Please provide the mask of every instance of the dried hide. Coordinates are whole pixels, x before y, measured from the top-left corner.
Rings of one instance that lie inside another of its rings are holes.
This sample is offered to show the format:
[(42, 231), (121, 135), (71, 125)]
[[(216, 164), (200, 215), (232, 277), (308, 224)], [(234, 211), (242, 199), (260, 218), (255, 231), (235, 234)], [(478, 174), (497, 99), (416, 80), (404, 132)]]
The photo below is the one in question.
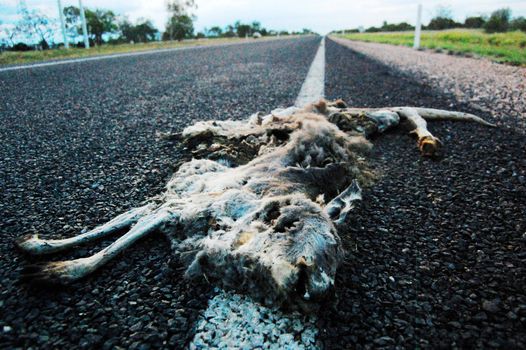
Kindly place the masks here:
[[(306, 311), (333, 289), (336, 271), (344, 256), (337, 226), (344, 223), (356, 200), (361, 199), (360, 186), (369, 184), (372, 179), (365, 160), (370, 145), (364, 136), (382, 132), (408, 118), (408, 109), (357, 110), (348, 108), (340, 101), (328, 104), (323, 101), (303, 109), (293, 108), (278, 110), (267, 116), (256, 114), (245, 121), (201, 122), (187, 128), (174, 138), (186, 146), (195, 158), (181, 165), (167, 185), (165, 193), (89, 232), (63, 240), (42, 240), (35, 236), (22, 238), (18, 243), (24, 251), (34, 254), (53, 253), (98, 238), (127, 227), (132, 228), (108, 247), (90, 257), (67, 261), (28, 266), (24, 276), (30, 279), (70, 282), (83, 277), (104, 264), (138, 239), (158, 229), (168, 237), (174, 254), (186, 265), (186, 276), (190, 278), (202, 277), (214, 285), (247, 293), (266, 304), (299, 306)], [(425, 114), (432, 110), (422, 110), (417, 113)]]

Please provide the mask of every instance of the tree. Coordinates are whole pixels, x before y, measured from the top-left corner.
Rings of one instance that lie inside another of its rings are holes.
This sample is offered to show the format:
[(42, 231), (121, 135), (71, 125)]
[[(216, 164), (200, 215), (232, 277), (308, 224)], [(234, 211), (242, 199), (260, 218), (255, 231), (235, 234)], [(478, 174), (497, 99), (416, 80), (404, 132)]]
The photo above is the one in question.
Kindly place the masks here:
[(212, 36), (219, 37), (221, 36), (223, 32), (221, 28), (218, 26), (212, 26), (208, 31), (208, 36)]
[(86, 20), (89, 34), (93, 36), (96, 44), (100, 45), (104, 42), (102, 37), (104, 34), (117, 32), (118, 26), (116, 20), (116, 16), (112, 10), (97, 9), (94, 11), (86, 8), (85, 11)]
[(381, 30), (381, 28), (376, 27), (372, 26), (374, 27), (370, 27), (365, 30), (365, 32), (371, 33), (380, 32)]
[(453, 15), (451, 7), (442, 5), (440, 5), (436, 7), (435, 12), (435, 17), (439, 18), (443, 18), (452, 19), (453, 17)]
[(243, 37), (250, 36), (252, 32), (252, 29), (250, 25), (241, 23), (240, 21), (236, 21), (234, 25), (235, 30), (238, 36), (239, 37)]
[(486, 19), (484, 17), (480, 16), (472, 16), (474, 17), (469, 17), (465, 19), (464, 26), (466, 28), (483, 28), (484, 24), (486, 23)]
[(430, 22), (426, 28), (432, 30), (441, 30), (453, 28), (457, 28), (463, 26), (459, 23), (455, 22), (452, 18), (452, 11), (450, 7), (444, 6), (438, 6), (435, 11), (435, 15)]
[[(0, 54), (2, 53), (7, 45), (7, 40), (3, 39), (5, 38), (0, 38)], [(0, 29), (2, 26), (2, 21), (0, 21)]]
[(49, 49), (49, 44), (52, 40), (56, 23), (37, 10), (30, 10), (25, 7), (20, 7), (20, 13), (21, 17), (16, 26), (15, 30), (25, 36), (28, 42), (36, 44), (39, 49)]
[(398, 24), (390, 24), (385, 21), (384, 20), (382, 27), (379, 29), (382, 31), (389, 31), (387, 32), (396, 31), (405, 31), (414, 30), (414, 27), (409, 24), (405, 22), (402, 22)]
[(163, 40), (176, 40), (180, 41), (186, 38), (192, 38), (194, 30), (193, 24), (193, 20), (190, 16), (186, 15), (182, 15), (178, 16), (174, 14), (168, 21), (165, 33), (163, 33)]
[(190, 11), (197, 7), (194, 0), (168, 0), (167, 3), (167, 10), (173, 14), (180, 15), (186, 14), (189, 15), (193, 17), (194, 15), (190, 13)]
[(257, 32), (261, 32), (263, 28), (262, 27), (260, 22), (258, 21), (253, 21), (251, 25), (251, 29), (252, 33)]
[(434, 17), (430, 22), (426, 28), (430, 30), (441, 30), (453, 28), (457, 28), (462, 26), (461, 24), (454, 21), (453, 19), (441, 17)]
[(19, 34), (16, 26), (12, 26), (4, 25), (1, 30), (0, 33), (1, 33), (3, 38), (2, 40), (6, 47), (11, 47), (11, 48), (15, 46), (15, 39), (18, 35)]
[(234, 26), (230, 25), (228, 25), (225, 27), (224, 36), (227, 37), (234, 37), (236, 35)]
[[(99, 9), (93, 10), (85, 8), (85, 12), (88, 34), (94, 41), (97, 45), (101, 45), (103, 41), (102, 37), (105, 34), (117, 32), (118, 26), (116, 20), (116, 16), (114, 12), (110, 10)], [(77, 38), (82, 31), (82, 27), (80, 15), (80, 9), (74, 6), (68, 6), (63, 9), (65, 20), (65, 24), (67, 35), (73, 40)]]
[(67, 35), (72, 41), (76, 39), (81, 31), (80, 9), (74, 6), (68, 6), (63, 8), (63, 12), (65, 20), (65, 26)]
[(489, 19), (486, 23), (484, 27), (486, 32), (490, 33), (499, 32), (506, 32), (509, 28), (509, 24), (511, 16), (511, 10), (508, 8), (504, 8), (496, 10), (492, 13)]
[(125, 18), (120, 24), (119, 27), (121, 31), (122, 39), (127, 42), (133, 41), (134, 42), (146, 42), (155, 40), (155, 38), (158, 32), (150, 20), (144, 19), (138, 19), (136, 24), (132, 24), (129, 20)]
[(514, 19), (510, 22), (510, 29), (513, 30), (519, 30), (525, 32), (526, 32), (526, 18), (521, 16)]
[(171, 14), (166, 25), (165, 33), (163, 33), (163, 40), (181, 40), (185, 38), (189, 38), (193, 36), (194, 28), (193, 23), (195, 16), (189, 12), (196, 7), (194, 0), (169, 0), (167, 4), (167, 9)]

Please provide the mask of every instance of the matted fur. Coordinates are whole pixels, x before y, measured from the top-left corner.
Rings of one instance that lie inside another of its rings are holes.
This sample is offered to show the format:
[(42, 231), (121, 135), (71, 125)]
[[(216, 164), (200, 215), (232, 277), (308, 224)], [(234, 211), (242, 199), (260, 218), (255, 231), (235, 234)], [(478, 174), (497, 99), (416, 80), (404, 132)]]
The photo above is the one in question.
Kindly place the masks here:
[(57, 252), (106, 235), (126, 227), (131, 227), (127, 233), (109, 246), (91, 257), (27, 267), (25, 277), (34, 280), (69, 282), (82, 278), (104, 264), (140, 238), (153, 231), (161, 231), (166, 235), (175, 254), (186, 267), (187, 278), (202, 278), (221, 287), (247, 293), (268, 304), (298, 306), (308, 310), (312, 303), (327, 295), (333, 287), (336, 271), (344, 256), (337, 226), (344, 223), (356, 200), (361, 199), (360, 187), (371, 182), (372, 178), (365, 159), (371, 144), (363, 137), (396, 126), (407, 113), (407, 107), (371, 111), (348, 109), (341, 100), (328, 104), (323, 101), (303, 109), (291, 108), (276, 111), (266, 116), (255, 114), (245, 121), (201, 122), (187, 128), (174, 138), (196, 157), (183, 164), (168, 182), (165, 193), (150, 200), (142, 207), (134, 209), (87, 233), (64, 240), (42, 240), (35, 236), (22, 238), (18, 243), (24, 251), (34, 254)]

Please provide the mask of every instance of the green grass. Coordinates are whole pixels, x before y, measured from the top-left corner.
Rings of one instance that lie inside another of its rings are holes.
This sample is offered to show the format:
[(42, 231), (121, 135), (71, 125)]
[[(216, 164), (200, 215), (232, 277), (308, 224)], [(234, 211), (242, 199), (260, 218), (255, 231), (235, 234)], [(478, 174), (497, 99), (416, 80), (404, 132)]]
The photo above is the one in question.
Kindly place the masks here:
[[(446, 50), (461, 53), (468, 53), (486, 57), (498, 62), (506, 63), (517, 65), (526, 66), (526, 33), (517, 31), (504, 33), (488, 34), (478, 30), (448, 30), (444, 31), (423, 31), (421, 37), (421, 46), (425, 48)], [(412, 46), (414, 38), (414, 32), (383, 32), (379, 33), (353, 33), (338, 36), (348, 39), (360, 41), (384, 43), (397, 45)]]
[[(65, 59), (104, 55), (132, 52), (147, 51), (151, 50), (184, 47), (209, 45), (213, 44), (235, 42), (242, 42), (247, 40), (243, 38), (218, 38), (216, 39), (186, 40), (180, 42), (176, 41), (154, 42), (147, 43), (127, 44), (110, 45), (106, 44), (101, 46), (93, 47), (87, 50), (82, 48), (58, 49), (54, 49), (43, 51), (9, 52), (0, 53), (0, 65), (22, 64), (61, 59)], [(256, 39), (259, 40), (266, 40), (266, 38)]]

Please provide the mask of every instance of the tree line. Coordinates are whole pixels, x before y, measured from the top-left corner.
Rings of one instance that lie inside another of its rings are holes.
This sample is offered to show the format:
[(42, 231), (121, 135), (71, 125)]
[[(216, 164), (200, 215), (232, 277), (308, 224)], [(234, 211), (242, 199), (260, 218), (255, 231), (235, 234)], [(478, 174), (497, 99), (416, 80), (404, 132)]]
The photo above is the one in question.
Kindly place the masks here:
[[(453, 20), (452, 11), (446, 7), (439, 7), (436, 14), (427, 25), (423, 25), (421, 29), (428, 30), (440, 30), (458, 28), (483, 29), (488, 33), (515, 31), (522, 31), (526, 32), (526, 18), (521, 16), (512, 19), (512, 11), (508, 8), (503, 8), (492, 12), (490, 16), (473, 16), (467, 17), (463, 23), (457, 22)], [(378, 27), (373, 26), (362, 30), (357, 28), (345, 30), (347, 32), (357, 32), (361, 31), (370, 32), (381, 32), (404, 31), (414, 30), (416, 28), (405, 21), (397, 24), (391, 24), (384, 21), (382, 26)]]
[[(133, 22), (111, 10), (84, 8), (90, 46), (106, 43), (112, 44), (127, 43), (144, 43), (159, 40), (178, 40), (198, 38), (236, 37), (299, 34), (312, 34), (312, 30), (306, 29), (297, 32), (277, 31), (266, 29), (257, 20), (250, 23), (243, 23), (239, 21), (225, 27), (215, 26), (196, 33), (194, 28), (195, 16), (191, 13), (196, 7), (194, 0), (169, 0), (166, 7), (169, 17), (162, 33), (153, 24), (151, 20), (142, 18)], [(4, 26), (0, 31), (0, 49), (20, 51), (39, 49), (44, 50), (54, 47), (59, 47), (64, 44), (54, 44), (54, 39), (60, 28), (57, 20), (48, 17), (39, 11), (21, 7), (19, 11), (19, 19), (15, 25), (10, 27)], [(73, 6), (63, 8), (67, 41), (73, 46), (84, 47), (80, 8)]]

